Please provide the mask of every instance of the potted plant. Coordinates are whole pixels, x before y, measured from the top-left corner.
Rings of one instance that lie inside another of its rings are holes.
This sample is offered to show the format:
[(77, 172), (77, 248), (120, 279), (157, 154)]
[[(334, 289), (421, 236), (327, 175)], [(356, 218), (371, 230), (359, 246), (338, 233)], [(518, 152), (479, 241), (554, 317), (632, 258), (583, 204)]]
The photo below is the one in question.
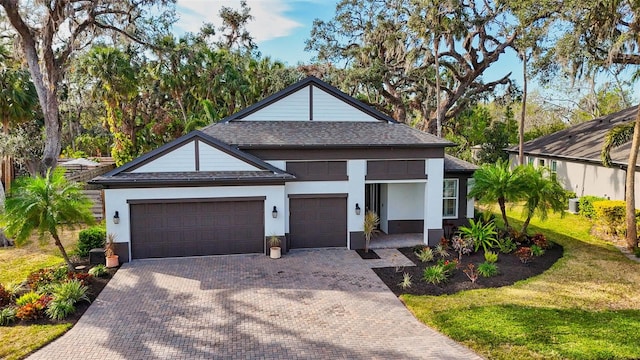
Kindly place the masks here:
[(275, 235), (271, 235), (268, 240), (270, 248), (270, 257), (273, 259), (277, 259), (281, 257), (281, 246), (280, 248), (281, 241), (279, 237)]
[(106, 267), (110, 268), (117, 267), (119, 264), (119, 256), (114, 253), (114, 249), (115, 247), (114, 243), (115, 235), (111, 233), (110, 232), (107, 236), (107, 241), (105, 249)]

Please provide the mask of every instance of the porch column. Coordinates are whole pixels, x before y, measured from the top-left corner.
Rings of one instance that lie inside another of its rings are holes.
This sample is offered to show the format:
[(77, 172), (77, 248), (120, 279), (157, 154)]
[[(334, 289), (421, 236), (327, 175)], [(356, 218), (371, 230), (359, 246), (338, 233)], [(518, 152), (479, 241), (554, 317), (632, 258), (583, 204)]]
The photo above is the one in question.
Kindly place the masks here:
[[(367, 164), (366, 160), (349, 160), (347, 164), (348, 180), (347, 218), (347, 248), (352, 249), (363, 249), (365, 244), (363, 226), (365, 211), (365, 179), (367, 168)], [(359, 216), (355, 211), (356, 203), (361, 208)]]
[(442, 226), (443, 222), (442, 215), (443, 198), (444, 158), (437, 158), (435, 159), (426, 159), (426, 169), (427, 181), (425, 185), (424, 214), (424, 243), (431, 246), (436, 245), (444, 234)]

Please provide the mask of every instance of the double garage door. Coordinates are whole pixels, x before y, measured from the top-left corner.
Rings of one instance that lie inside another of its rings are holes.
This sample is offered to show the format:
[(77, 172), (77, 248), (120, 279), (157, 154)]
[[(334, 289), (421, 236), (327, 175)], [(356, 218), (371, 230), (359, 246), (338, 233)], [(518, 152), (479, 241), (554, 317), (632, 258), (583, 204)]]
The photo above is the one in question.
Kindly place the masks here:
[(132, 259), (189, 256), (246, 253), (262, 253), (264, 249), (264, 199), (241, 198), (216, 201), (209, 199), (196, 199), (189, 201), (181, 200), (144, 203), (130, 202), (131, 224), (131, 243)]
[[(131, 227), (131, 250), (133, 259), (247, 253), (264, 253), (264, 199), (248, 198), (220, 199), (168, 200), (150, 201), (130, 201)], [(312, 195), (303, 195), (290, 197), (290, 244), (292, 248), (346, 247), (347, 220), (346, 207), (346, 195), (327, 197), (319, 197)]]

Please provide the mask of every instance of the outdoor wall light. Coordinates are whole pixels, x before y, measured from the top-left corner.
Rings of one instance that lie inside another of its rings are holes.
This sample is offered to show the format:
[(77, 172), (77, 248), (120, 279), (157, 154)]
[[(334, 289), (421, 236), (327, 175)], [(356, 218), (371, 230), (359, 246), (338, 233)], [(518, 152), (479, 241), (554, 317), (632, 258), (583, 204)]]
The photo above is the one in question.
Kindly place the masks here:
[(113, 223), (115, 224), (119, 224), (120, 221), (119, 212), (117, 211), (116, 210), (113, 218)]
[(356, 215), (360, 215), (361, 213), (361, 209), (358, 203), (356, 203), (355, 207), (355, 211)]
[(278, 212), (276, 206), (273, 206), (272, 215), (273, 218), (277, 218)]

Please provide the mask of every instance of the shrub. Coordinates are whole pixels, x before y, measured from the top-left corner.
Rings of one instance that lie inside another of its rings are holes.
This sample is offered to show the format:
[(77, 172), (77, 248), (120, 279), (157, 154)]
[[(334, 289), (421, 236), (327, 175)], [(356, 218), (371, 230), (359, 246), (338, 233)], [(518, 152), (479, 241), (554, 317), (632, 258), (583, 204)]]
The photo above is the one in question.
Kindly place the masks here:
[(438, 256), (442, 258), (446, 258), (450, 256), (450, 254), (447, 249), (447, 247), (442, 244), (439, 244), (435, 246), (434, 251)]
[(22, 320), (34, 320), (42, 317), (47, 306), (52, 298), (46, 295), (41, 295), (38, 299), (32, 302), (27, 303), (23, 305), (18, 308), (16, 313), (16, 317)]
[(88, 273), (74, 272), (70, 272), (67, 277), (68, 281), (78, 280), (79, 281), (85, 286), (89, 285), (93, 277), (92, 275)]
[(13, 296), (11, 292), (5, 288), (1, 283), (0, 285), (0, 308), (8, 305), (11, 301)]
[(512, 252), (517, 248), (517, 245), (510, 237), (506, 237), (504, 238), (498, 242), (498, 247), (501, 253), (508, 254)]
[(436, 285), (441, 283), (447, 280), (448, 276), (443, 266), (439, 265), (436, 265), (425, 268), (423, 275), (423, 279), (427, 282)]
[(2, 309), (0, 309), (0, 326), (5, 326), (9, 325), (15, 321), (16, 319), (16, 309), (13, 307), (6, 307)]
[(540, 247), (536, 245), (533, 245), (530, 247), (531, 253), (534, 256), (540, 256), (544, 254), (545, 250)]
[(531, 248), (527, 247), (520, 247), (515, 253), (515, 255), (519, 258), (522, 263), (527, 263), (531, 260), (532, 256)]
[(62, 301), (52, 300), (48, 305), (45, 311), (46, 315), (50, 318), (54, 320), (63, 320), (76, 311), (74, 304), (66, 301)]
[(472, 283), (475, 283), (478, 277), (478, 272), (475, 268), (475, 265), (471, 263), (470, 263), (466, 266), (468, 267), (462, 271), (465, 273)]
[(100, 264), (91, 268), (88, 272), (91, 276), (98, 277), (103, 277), (107, 275), (108, 274), (108, 270), (104, 264)]
[(62, 282), (66, 280), (68, 276), (68, 269), (64, 266), (53, 268), (46, 268), (40, 269), (29, 274), (27, 278), (27, 282), (29, 286), (32, 290), (37, 290), (44, 286), (54, 283), (58, 283)]
[(442, 259), (438, 260), (437, 264), (443, 268), (447, 274), (447, 275), (451, 275), (458, 265), (458, 261), (456, 260), (451, 261)]
[(634, 255), (639, 258), (640, 258), (640, 247), (635, 247), (633, 250)]
[(425, 247), (420, 251), (416, 253), (416, 255), (421, 262), (428, 262), (433, 261), (434, 257), (434, 254), (432, 249), (428, 247)]
[(498, 268), (496, 264), (487, 262), (485, 262), (479, 265), (477, 270), (480, 275), (484, 277), (492, 277), (498, 274)]
[(498, 260), (498, 254), (494, 252), (488, 251), (484, 253), (485, 260), (486, 262), (491, 263), (496, 263)]
[(406, 289), (411, 287), (412, 285), (412, 278), (410, 274), (405, 272), (404, 274), (403, 272), (403, 278), (399, 285), (402, 289)]
[(601, 197), (587, 195), (580, 197), (579, 202), (579, 214), (588, 218), (594, 219), (596, 215), (593, 205), (595, 201), (607, 200), (605, 198)]
[(547, 240), (545, 235), (540, 233), (536, 233), (532, 238), (532, 243), (542, 249), (546, 249), (550, 247), (550, 245), (548, 241)]
[(55, 301), (59, 301), (70, 302), (72, 305), (80, 301), (85, 301), (90, 302), (90, 301), (87, 295), (88, 288), (82, 284), (80, 280), (71, 280), (71, 281), (64, 283), (59, 284), (54, 287), (52, 291), (52, 296)]
[(619, 200), (603, 200), (594, 202), (593, 206), (596, 218), (598, 222), (606, 226), (607, 230), (610, 235), (616, 235), (623, 234), (625, 230), (625, 215), (626, 211), (625, 206), (625, 201)]
[(463, 253), (464, 255), (472, 253), (474, 242), (472, 238), (458, 236), (454, 236), (452, 240), (452, 246), (454, 250), (458, 253), (458, 260), (461, 260)]
[(98, 248), (103, 248), (105, 244), (106, 238), (106, 229), (100, 226), (96, 226), (80, 231), (79, 236), (77, 247), (78, 255), (84, 257), (88, 256), (91, 249)]
[(30, 303), (33, 303), (40, 299), (41, 295), (36, 293), (32, 291), (21, 296), (16, 300), (16, 305), (19, 306), (23, 306)]
[(474, 242), (474, 251), (478, 251), (481, 246), (486, 251), (496, 246), (497, 246), (497, 237), (496, 239), (497, 232), (495, 228), (495, 224), (492, 222), (483, 223), (482, 221), (474, 221), (473, 219), (469, 219), (469, 226), (460, 226), (459, 231), (462, 238), (472, 238)]

